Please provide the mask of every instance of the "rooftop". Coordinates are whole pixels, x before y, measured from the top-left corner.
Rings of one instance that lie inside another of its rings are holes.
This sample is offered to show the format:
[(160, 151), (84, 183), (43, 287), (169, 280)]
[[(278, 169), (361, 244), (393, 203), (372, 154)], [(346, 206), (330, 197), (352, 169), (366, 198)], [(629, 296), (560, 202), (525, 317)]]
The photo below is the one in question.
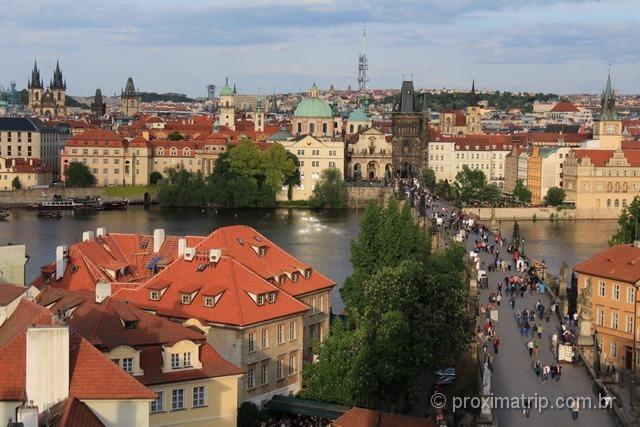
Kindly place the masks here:
[(603, 251), (574, 267), (574, 271), (598, 277), (610, 279), (628, 283), (636, 284), (640, 279), (640, 249), (631, 244), (613, 246)]

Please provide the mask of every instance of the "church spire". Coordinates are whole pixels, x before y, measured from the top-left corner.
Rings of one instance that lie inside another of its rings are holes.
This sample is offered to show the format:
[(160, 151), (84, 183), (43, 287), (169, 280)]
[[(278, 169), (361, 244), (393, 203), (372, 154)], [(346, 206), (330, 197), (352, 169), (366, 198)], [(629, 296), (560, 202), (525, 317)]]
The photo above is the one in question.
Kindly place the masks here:
[(609, 121), (617, 120), (617, 115), (615, 109), (615, 92), (613, 91), (610, 72), (609, 71), (606, 85), (602, 95), (601, 103), (602, 111), (600, 116), (600, 120), (604, 120)]
[(31, 88), (42, 88), (42, 83), (39, 70), (37, 64), (37, 60), (34, 60), (34, 65), (31, 78), (28, 83), (28, 87)]
[(472, 86), (470, 94), (470, 99), (469, 106), (476, 107), (474, 106), (478, 106), (478, 102), (477, 95), (475, 89), (475, 77), (472, 81)]

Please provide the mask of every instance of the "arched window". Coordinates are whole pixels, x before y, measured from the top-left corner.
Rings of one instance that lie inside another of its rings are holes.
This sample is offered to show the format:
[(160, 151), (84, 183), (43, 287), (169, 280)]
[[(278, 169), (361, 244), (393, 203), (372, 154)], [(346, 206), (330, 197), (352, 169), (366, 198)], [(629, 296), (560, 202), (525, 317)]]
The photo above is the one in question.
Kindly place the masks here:
[(614, 203), (614, 207), (619, 207), (619, 199), (615, 199)]
[(353, 134), (354, 132), (354, 126), (352, 123), (349, 128), (349, 133)]
[(617, 182), (615, 184), (615, 192), (619, 192), (620, 190), (620, 184), (621, 183)]
[(597, 199), (596, 202), (596, 208), (600, 208), (601, 207), (601, 203), (600, 199)]
[(314, 133), (315, 129), (315, 124), (313, 123), (309, 123), (309, 133), (312, 134)]
[(162, 147), (158, 147), (156, 151), (157, 151), (157, 155), (162, 156), (164, 155), (164, 149)]
[(297, 133), (302, 133), (302, 124), (303, 123), (299, 122), (297, 124)]
[(627, 182), (624, 182), (622, 185), (622, 192), (626, 193), (628, 190), (628, 186)]
[(173, 156), (177, 156), (177, 148), (175, 147), (171, 147), (170, 150), (170, 155)]
[(184, 156), (189, 156), (190, 154), (190, 149), (188, 148), (184, 148), (183, 151)]
[(328, 130), (328, 128), (327, 123), (323, 123), (322, 126), (323, 135), (324, 134), (326, 134)]
[(612, 192), (612, 189), (613, 187), (611, 182), (608, 182), (607, 185), (607, 192)]
[(608, 199), (607, 202), (607, 206), (608, 208), (611, 207), (611, 199)]
[(627, 201), (626, 199), (622, 199), (622, 206), (625, 207), (627, 206)]

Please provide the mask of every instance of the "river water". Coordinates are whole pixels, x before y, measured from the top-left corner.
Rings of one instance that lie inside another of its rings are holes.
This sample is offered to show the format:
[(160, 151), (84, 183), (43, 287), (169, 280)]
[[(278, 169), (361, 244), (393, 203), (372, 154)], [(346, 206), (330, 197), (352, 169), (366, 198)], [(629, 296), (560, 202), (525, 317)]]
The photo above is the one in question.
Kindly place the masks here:
[[(27, 281), (31, 280), (38, 274), (40, 266), (51, 262), (55, 257), (55, 247), (62, 244), (70, 245), (81, 240), (82, 232), (106, 226), (107, 231), (151, 234), (155, 228), (164, 228), (168, 234), (181, 235), (205, 235), (220, 226), (239, 224), (250, 225), (288, 251), (338, 283), (332, 294), (332, 305), (335, 313), (340, 313), (344, 307), (337, 290), (353, 269), (349, 260), (350, 240), (357, 238), (360, 213), (350, 210), (338, 212), (320, 212), (297, 209), (242, 210), (236, 218), (232, 211), (202, 211), (195, 209), (171, 209), (154, 206), (147, 210), (140, 206), (131, 206), (128, 210), (90, 213), (65, 212), (63, 218), (59, 220), (37, 218), (35, 211), (13, 210), (8, 221), (0, 222), (0, 244), (26, 244), (30, 259), (27, 265)], [(544, 258), (552, 273), (557, 273), (564, 258), (570, 267), (607, 247), (607, 241), (616, 228), (616, 221), (520, 221), (521, 236), (525, 239), (525, 251), (529, 256), (540, 260)], [(511, 236), (513, 221), (502, 221), (499, 225), (505, 238)]]

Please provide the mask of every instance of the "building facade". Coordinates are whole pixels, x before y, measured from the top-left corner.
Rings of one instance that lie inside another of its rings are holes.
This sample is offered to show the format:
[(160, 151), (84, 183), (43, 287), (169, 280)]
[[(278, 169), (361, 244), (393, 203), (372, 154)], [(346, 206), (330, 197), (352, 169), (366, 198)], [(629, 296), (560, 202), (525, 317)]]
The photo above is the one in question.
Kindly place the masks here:
[(355, 141), (347, 145), (347, 164), (345, 174), (346, 178), (351, 180), (360, 179), (367, 181), (380, 181), (386, 179), (390, 180), (393, 176), (392, 169), (392, 146), (391, 142), (383, 132), (376, 128), (370, 127), (358, 133)]
[(32, 75), (28, 83), (29, 103), (28, 105), (31, 110), (38, 115), (55, 118), (62, 117), (66, 117), (67, 112), (66, 107), (66, 82), (63, 78), (58, 61), (49, 87), (46, 90), (36, 62), (32, 71)]
[(308, 135), (318, 138), (322, 138), (333, 137), (341, 134), (342, 130), (340, 122), (334, 119), (332, 109), (328, 102), (320, 97), (318, 87), (314, 84), (308, 92), (308, 97), (306, 97), (299, 102), (294, 112), (292, 120), (292, 132), (295, 136)]
[(128, 117), (132, 117), (138, 113), (139, 109), (140, 95), (136, 90), (133, 82), (132, 77), (128, 77), (125, 88), (121, 93), (121, 111), (124, 116)]
[(53, 181), (52, 169), (47, 166), (42, 160), (30, 158), (29, 159), (21, 158), (15, 158), (7, 159), (0, 157), (0, 190), (26, 189), (36, 187), (45, 187), (50, 185)]
[(401, 88), (400, 101), (392, 115), (392, 166), (394, 175), (401, 178), (416, 177), (420, 176), (422, 169), (427, 166), (428, 146), (427, 136), (428, 130), (428, 116), (425, 102), (421, 111), (417, 107), (414, 85), (412, 81), (404, 81)]

